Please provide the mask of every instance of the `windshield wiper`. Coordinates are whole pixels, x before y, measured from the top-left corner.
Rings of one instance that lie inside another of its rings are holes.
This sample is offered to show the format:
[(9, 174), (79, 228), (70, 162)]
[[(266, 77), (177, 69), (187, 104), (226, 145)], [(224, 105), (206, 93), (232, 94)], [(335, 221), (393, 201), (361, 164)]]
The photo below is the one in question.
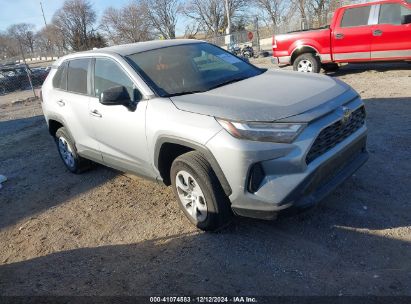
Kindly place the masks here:
[(201, 93), (205, 91), (199, 90), (193, 90), (191, 91), (185, 91), (174, 93), (168, 94), (164, 96), (167, 97), (172, 97), (186, 95), (198, 93)]

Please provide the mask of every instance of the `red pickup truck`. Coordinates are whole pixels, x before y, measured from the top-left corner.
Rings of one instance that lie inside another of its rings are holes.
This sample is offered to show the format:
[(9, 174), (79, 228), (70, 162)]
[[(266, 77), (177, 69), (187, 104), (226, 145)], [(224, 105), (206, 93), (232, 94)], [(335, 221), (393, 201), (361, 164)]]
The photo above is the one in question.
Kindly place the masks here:
[(322, 68), (327, 71), (338, 70), (338, 63), (384, 61), (411, 61), (411, 0), (385, 0), (347, 6), (337, 9), (329, 26), (319, 29), (295, 32), (273, 37), (273, 63), (283, 65), (293, 65), (294, 71), (319, 73)]

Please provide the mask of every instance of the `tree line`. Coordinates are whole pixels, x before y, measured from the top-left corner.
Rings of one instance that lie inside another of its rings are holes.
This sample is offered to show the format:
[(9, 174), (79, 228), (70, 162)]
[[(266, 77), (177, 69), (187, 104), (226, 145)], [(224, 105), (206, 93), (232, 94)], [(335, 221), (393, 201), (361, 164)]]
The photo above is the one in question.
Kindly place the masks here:
[(294, 18), (313, 24), (322, 25), (326, 22), (326, 17), (338, 6), (341, 1), (335, 0), (191, 0), (132, 0), (121, 8), (107, 7), (97, 21), (97, 13), (89, 0), (66, 0), (61, 8), (54, 13), (51, 22), (36, 32), (35, 26), (27, 23), (13, 24), (0, 34), (0, 59), (8, 58), (25, 54), (62, 54), (73, 51), (79, 51), (116, 44), (131, 43), (156, 39), (175, 39), (177, 22), (184, 17), (186, 26), (183, 37), (190, 38), (196, 37), (201, 33), (203, 37), (214, 37), (223, 34), (228, 25), (227, 10), (230, 17), (232, 31), (244, 30), (256, 17), (264, 26), (273, 30)]

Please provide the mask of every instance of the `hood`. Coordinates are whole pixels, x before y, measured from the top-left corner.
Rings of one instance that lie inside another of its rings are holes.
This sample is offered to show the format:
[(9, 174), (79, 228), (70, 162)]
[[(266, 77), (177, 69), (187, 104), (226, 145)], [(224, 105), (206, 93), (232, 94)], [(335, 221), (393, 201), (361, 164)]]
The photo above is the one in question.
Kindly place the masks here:
[(344, 98), (336, 104), (335, 99), (351, 90), (351, 100), (356, 95), (349, 86), (340, 81), (326, 76), (285, 71), (268, 70), (264, 74), (201, 93), (171, 97), (172, 101), (178, 109), (185, 111), (236, 121), (274, 121), (303, 113), (329, 102), (333, 103), (333, 108), (348, 101)]

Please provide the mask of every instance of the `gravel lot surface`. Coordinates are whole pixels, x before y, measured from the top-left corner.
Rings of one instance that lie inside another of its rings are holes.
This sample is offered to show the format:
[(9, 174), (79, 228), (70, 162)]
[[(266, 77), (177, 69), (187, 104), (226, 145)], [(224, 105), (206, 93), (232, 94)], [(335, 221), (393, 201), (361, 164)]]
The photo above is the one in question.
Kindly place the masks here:
[[(218, 233), (203, 233), (191, 226), (178, 207), (171, 189), (137, 178), (130, 178), (110, 169), (99, 166), (81, 175), (70, 174), (64, 167), (46, 127), (38, 101), (11, 105), (10, 96), (0, 96), (0, 173), (9, 177), (0, 192), (0, 295), (229, 295), (411, 295), (411, 66), (407, 64), (348, 65), (330, 76), (339, 78), (353, 86), (365, 100), (368, 113), (370, 161), (351, 178), (315, 208), (299, 215), (270, 222), (236, 218), (231, 226)], [(272, 67), (267, 58), (254, 61), (260, 66)], [(275, 93), (275, 82), (271, 88)]]

